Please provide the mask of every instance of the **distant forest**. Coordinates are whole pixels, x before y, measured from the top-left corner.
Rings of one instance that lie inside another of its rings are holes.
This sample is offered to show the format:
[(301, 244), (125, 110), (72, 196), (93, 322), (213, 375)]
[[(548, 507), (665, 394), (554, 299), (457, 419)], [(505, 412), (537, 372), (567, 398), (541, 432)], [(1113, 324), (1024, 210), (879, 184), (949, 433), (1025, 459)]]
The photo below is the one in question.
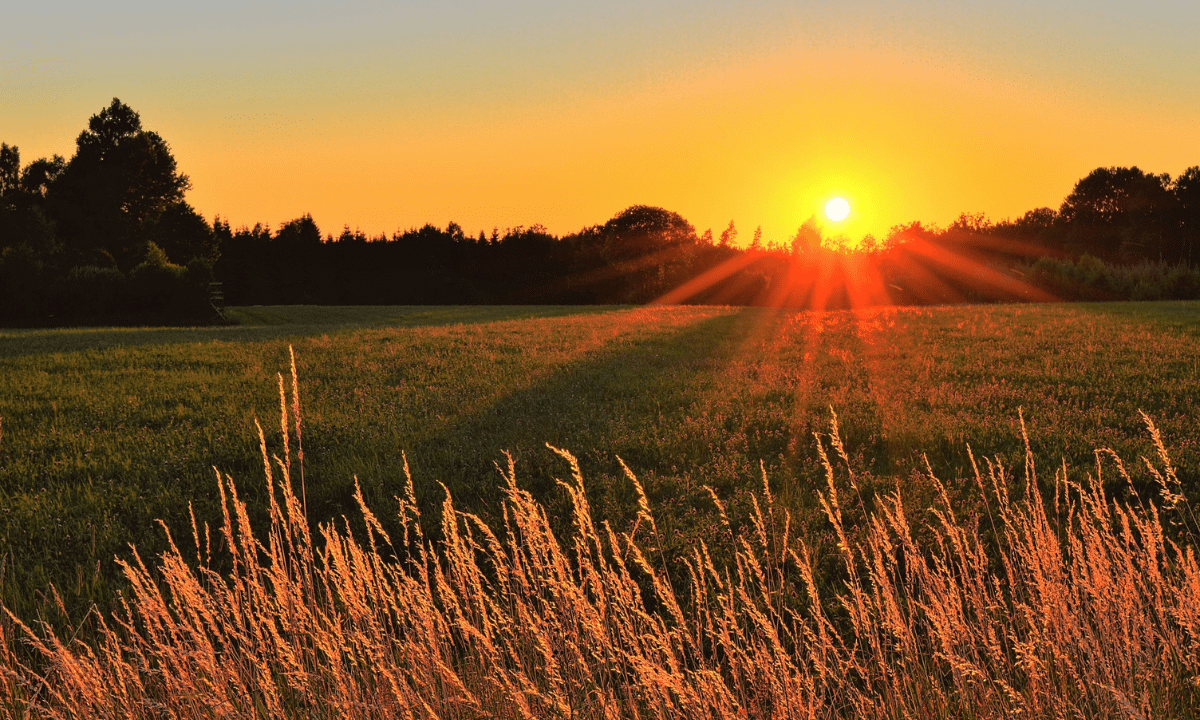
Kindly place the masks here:
[(821, 225), (810, 219), (786, 242), (764, 242), (759, 229), (743, 244), (732, 221), (719, 235), (700, 233), (676, 212), (634, 205), (601, 224), (559, 238), (538, 225), (468, 235), (454, 222), (371, 237), (349, 229), (324, 236), (309, 214), (278, 226), (233, 227), (219, 216), (209, 223), (183, 199), (190, 186), (162, 136), (144, 129), (137, 113), (116, 99), (88, 121), (69, 160), (56, 156), (22, 164), (18, 148), (0, 143), (0, 324), (12, 326), (220, 321), (223, 304), (591, 304), (668, 302), (830, 308), (891, 304), (1098, 299), (1187, 299), (1200, 297), (1200, 169), (1193, 166), (1176, 178), (1123, 167), (1099, 167), (1077, 182), (1060, 207), (1031, 210), (1018, 219), (992, 222), (982, 215), (964, 214), (945, 230), (915, 222), (895, 227), (883, 238), (865, 237), (852, 252), (821, 236)]

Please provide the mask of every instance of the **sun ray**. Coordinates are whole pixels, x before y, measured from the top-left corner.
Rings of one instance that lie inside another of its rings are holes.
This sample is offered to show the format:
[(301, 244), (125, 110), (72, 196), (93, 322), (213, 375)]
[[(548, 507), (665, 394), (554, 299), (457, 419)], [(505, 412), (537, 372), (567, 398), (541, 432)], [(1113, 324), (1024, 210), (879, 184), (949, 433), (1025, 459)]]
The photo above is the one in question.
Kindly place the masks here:
[(730, 258), (713, 267), (652, 301), (649, 305), (664, 305), (681, 303), (692, 299), (726, 280), (761, 259), (760, 253), (748, 251)]
[(922, 238), (915, 238), (905, 245), (905, 249), (942, 269), (954, 274), (956, 278), (973, 289), (982, 290), (990, 289), (1002, 291), (1011, 300), (1031, 300), (1037, 302), (1053, 302), (1058, 299), (1054, 295), (1027, 282), (1006, 274), (982, 262), (973, 259)]
[[(601, 287), (606, 283), (614, 279), (627, 276), (631, 273), (662, 265), (671, 260), (678, 251), (678, 246), (669, 246), (617, 263), (613, 263), (583, 272), (570, 274), (538, 288), (538, 293), (551, 294), (573, 286), (583, 289)], [(687, 296), (665, 303), (658, 300), (653, 301), (648, 304), (675, 304), (688, 301)]]

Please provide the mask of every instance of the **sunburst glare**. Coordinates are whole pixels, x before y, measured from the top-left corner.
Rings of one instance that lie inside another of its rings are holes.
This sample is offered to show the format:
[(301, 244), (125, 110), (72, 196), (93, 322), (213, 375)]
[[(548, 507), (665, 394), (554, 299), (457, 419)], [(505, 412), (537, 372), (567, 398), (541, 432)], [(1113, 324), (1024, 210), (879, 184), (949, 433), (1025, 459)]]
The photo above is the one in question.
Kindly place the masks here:
[(835, 222), (840, 222), (848, 217), (850, 210), (850, 205), (846, 199), (839, 197), (835, 197), (828, 201), (825, 206), (825, 213), (828, 218)]

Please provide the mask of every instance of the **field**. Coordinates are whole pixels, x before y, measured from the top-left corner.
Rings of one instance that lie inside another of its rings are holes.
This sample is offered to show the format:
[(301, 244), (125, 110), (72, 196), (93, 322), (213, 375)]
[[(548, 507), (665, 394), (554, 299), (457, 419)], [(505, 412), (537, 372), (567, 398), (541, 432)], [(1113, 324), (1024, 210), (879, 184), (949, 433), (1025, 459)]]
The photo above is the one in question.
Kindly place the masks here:
[[(1094, 450), (1109, 446), (1131, 462), (1135, 487), (1153, 493), (1149, 476), (1132, 461), (1155, 453), (1137, 411), (1146, 411), (1158, 425), (1189, 493), (1197, 492), (1197, 402), (1200, 398), (1200, 303), (1145, 303), (912, 308), (822, 313), (703, 307), (641, 308), (235, 308), (240, 325), (220, 328), (0, 331), (0, 598), (19, 615), (55, 617), (42, 590), (53, 580), (74, 622), (93, 601), (106, 608), (121, 585), (113, 557), (129, 558), (131, 542), (149, 559), (167, 547), (156, 518), (183, 532), (190, 502), (200, 523), (220, 524), (215, 466), (236, 478), (255, 518), (266, 514), (255, 417), (261, 420), (272, 452), (281, 452), (277, 372), (288, 376), (288, 345), (294, 346), (301, 387), (306, 500), (311, 521), (359, 515), (353, 496), (356, 475), (368, 503), (390, 528), (404, 487), (403, 458), (407, 456), (421, 508), (436, 519), (447, 486), (458, 506), (494, 520), (501, 510), (504, 450), (513, 453), (519, 482), (558, 516), (566, 517), (570, 502), (554, 483), (570, 470), (546, 442), (578, 455), (594, 513), (624, 530), (636, 523), (638, 500), (616, 457), (623, 459), (642, 481), (658, 521), (665, 556), (673, 557), (714, 532), (715, 515), (705, 484), (729, 502), (733, 518), (746, 518), (764, 466), (780, 505), (805, 524), (818, 522), (816, 491), (825, 483), (813, 433), (827, 433), (835, 411), (851, 464), (867, 492), (901, 489), (916, 507), (928, 504), (936, 491), (921, 473), (926, 459), (956, 498), (972, 474), (967, 448), (1020, 467), (1024, 451), (1019, 418), (1022, 412), (1035, 458), (1044, 469), (1066, 465), (1076, 480), (1095, 465)], [(1108, 473), (1118, 495), (1126, 484)]]

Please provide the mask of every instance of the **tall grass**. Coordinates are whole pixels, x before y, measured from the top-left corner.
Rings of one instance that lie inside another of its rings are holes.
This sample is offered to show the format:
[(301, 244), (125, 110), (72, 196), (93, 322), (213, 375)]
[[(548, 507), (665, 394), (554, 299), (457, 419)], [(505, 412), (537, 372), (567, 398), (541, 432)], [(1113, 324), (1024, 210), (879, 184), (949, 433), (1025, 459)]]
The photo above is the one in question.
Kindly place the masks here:
[[(818, 493), (827, 527), (808, 536), (775, 502), (765, 473), (748, 526), (727, 525), (729, 548), (695, 547), (689, 556), (668, 564), (649, 502), (633, 472), (626, 473), (640, 500), (637, 522), (627, 531), (594, 521), (578, 464), (569, 452), (553, 448), (571, 472), (559, 485), (573, 506), (571, 530), (557, 534), (544, 506), (519, 486), (512, 461), (502, 468), (504, 504), (498, 528), (457, 509), (446, 489), (438, 544), (426, 540), (410, 476), (399, 506), (402, 534), (390, 536), (355, 488), (365, 532), (344, 521), (311, 528), (305, 508), (294, 366), (290, 402), (280, 376), (281, 453), (272, 455), (259, 427), (270, 520), (256, 535), (232, 477), (216, 472), (224, 523), (215, 531), (192, 518), (191, 539), (164, 552), (152, 570), (134, 550), (121, 565), (131, 588), (114, 615), (91, 614), (96, 640), (85, 644), (8, 614), (0, 644), (0, 702), (9, 716), (65, 718), (497, 718), (1186, 717), (1200, 707), (1200, 571), (1193, 546), (1196, 524), (1155, 426), (1145, 419), (1159, 456), (1143, 465), (1160, 486), (1160, 499), (1114, 500), (1104, 491), (1103, 468), (1129, 477), (1118, 458), (1098, 456), (1096, 470), (1078, 483), (1062, 467), (1043, 489), (1028, 451), (1020, 496), (1009, 494), (1015, 479), (997, 460), (973, 465), (981, 512), (969, 519), (929, 469), (940, 499), (925, 522), (911, 516), (899, 491), (877, 500), (862, 497), (835, 424), (817, 439), (827, 484)], [(832, 563), (820, 558), (821, 535), (832, 538)], [(725, 519), (723, 502), (712, 493), (715, 513)]]
[[(451, 480), (457, 507), (499, 523), (498, 449), (511, 450), (523, 486), (563, 517), (567, 500), (553, 485), (563, 461), (544, 446), (545, 441), (577, 453), (596, 515), (622, 523), (636, 514), (636, 497), (615, 456), (635, 467), (654, 507), (669, 559), (681, 556), (701, 538), (719, 546), (705, 483), (731, 504), (731, 517), (745, 522), (762, 459), (777, 491), (776, 506), (811, 524), (818, 505), (811, 487), (825, 485), (811, 432), (825, 432), (829, 404), (836, 407), (864, 494), (902, 482), (909, 502), (933, 492), (929, 482), (908, 483), (924, 452), (940, 478), (970, 477), (965, 440), (1019, 469), (1023, 451), (1016, 419), (1023, 406), (1039, 464), (1088, 469), (1094, 446), (1111, 447), (1127, 459), (1152, 453), (1137, 410), (1154, 416), (1179, 467), (1200, 469), (1200, 443), (1194, 442), (1195, 400), (1200, 394), (1200, 302), (1185, 303), (1000, 305), (825, 312), (683, 307), (589, 311), (569, 308), (257, 308), (255, 322), (291, 323), (256, 327), (0, 332), (0, 565), (7, 555), (0, 600), (22, 618), (58, 615), (41, 591), (53, 581), (75, 623), (93, 603), (107, 609), (124, 581), (114, 560), (135, 543), (148, 561), (168, 548), (156, 517), (179, 533), (189, 527), (188, 501), (200, 520), (221, 518), (212, 465), (236, 477), (256, 528), (268, 521), (253, 417), (275, 417), (275, 370), (287, 366), (289, 339), (295, 343), (305, 388), (308, 518), (314, 523), (359, 515), (350, 478), (360, 476), (364, 496), (391, 533), (399, 532), (392, 497), (404, 494), (401, 448), (413, 465), (415, 492), (428, 522), (440, 516), (441, 491), (434, 479)], [(1200, 497), (1194, 473), (1180, 475), (1193, 503)], [(1140, 493), (1148, 494), (1143, 473), (1134, 476)]]

